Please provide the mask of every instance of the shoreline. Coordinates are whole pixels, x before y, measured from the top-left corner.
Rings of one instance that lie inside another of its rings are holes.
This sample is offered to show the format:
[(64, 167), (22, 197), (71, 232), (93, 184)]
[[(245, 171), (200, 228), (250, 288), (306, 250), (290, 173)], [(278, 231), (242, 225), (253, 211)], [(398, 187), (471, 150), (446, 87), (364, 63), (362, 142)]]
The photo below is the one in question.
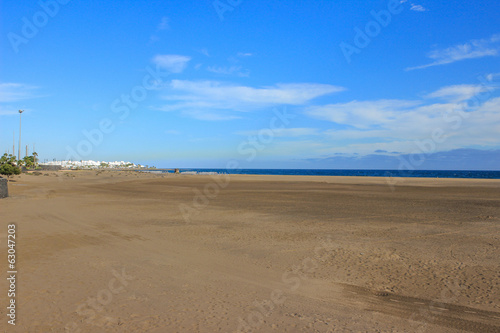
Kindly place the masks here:
[[(362, 177), (393, 178), (417, 178), (440, 179), (500, 179), (500, 170), (416, 170), (410, 171), (388, 170), (371, 170), (367, 169), (363, 170), (323, 169), (240, 169), (240, 172), (229, 172), (225, 169), (195, 169), (187, 169), (179, 169), (181, 174), (201, 174), (212, 173), (222, 175), (257, 175), (280, 176), (320, 176), (343, 177)], [(160, 173), (173, 173), (168, 171), (175, 169), (158, 169), (149, 171), (156, 171)], [(315, 174), (300, 174), (303, 170), (312, 172)], [(282, 173), (265, 172), (270, 170), (282, 171)], [(358, 172), (365, 172), (368, 174), (352, 174)], [(455, 173), (452, 176), (441, 173)], [(333, 174), (320, 174), (323, 172), (329, 172)], [(455, 175), (456, 173), (461, 174), (468, 174), (461, 176)], [(264, 171), (264, 173), (259, 173), (254, 171)], [(380, 171), (385, 173), (379, 176)], [(290, 171), (298, 172), (290, 174)], [(345, 174), (335, 174), (341, 172)], [(415, 177), (410, 175), (415, 173)], [(484, 174), (490, 174), (488, 177)]]
[[(249, 180), (278, 181), (285, 182), (289, 181), (312, 182), (319, 182), (347, 184), (385, 185), (389, 187), (400, 186), (422, 186), (426, 187), (441, 186), (473, 186), (500, 187), (500, 179), (470, 178), (441, 178), (419, 177), (405, 177), (361, 176), (342, 176), (330, 175), (326, 176), (310, 175), (282, 175), (248, 174), (220, 174), (216, 175), (196, 174), (177, 174), (165, 172), (159, 173), (153, 171), (162, 171), (160, 170), (150, 170), (146, 171), (138, 170), (108, 170), (104, 169), (92, 170), (73, 170), (46, 171), (41, 171), (42, 174), (47, 173), (80, 173), (83, 175), (110, 173), (131, 173), (147, 175), (154, 177), (195, 177), (200, 178), (227, 177), (233, 179)], [(37, 170), (27, 172), (29, 175)]]

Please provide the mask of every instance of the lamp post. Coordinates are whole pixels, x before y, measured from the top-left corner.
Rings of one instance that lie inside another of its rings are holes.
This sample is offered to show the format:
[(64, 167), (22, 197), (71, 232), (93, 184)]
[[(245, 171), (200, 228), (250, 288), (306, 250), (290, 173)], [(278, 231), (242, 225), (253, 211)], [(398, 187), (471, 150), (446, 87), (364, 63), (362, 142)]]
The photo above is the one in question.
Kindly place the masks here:
[(24, 111), (25, 110), (19, 110), (20, 118), (20, 123), (19, 138), (18, 155), (18, 160), (21, 160), (21, 152), (20, 154), (21, 150), (21, 116)]

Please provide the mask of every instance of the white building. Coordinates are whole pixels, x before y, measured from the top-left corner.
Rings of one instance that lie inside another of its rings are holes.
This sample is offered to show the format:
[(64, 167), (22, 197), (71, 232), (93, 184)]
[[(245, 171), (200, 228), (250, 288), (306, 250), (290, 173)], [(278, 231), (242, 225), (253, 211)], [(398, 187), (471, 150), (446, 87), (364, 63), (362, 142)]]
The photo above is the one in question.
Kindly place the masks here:
[(121, 161), (108, 162), (102, 161), (85, 160), (77, 161), (69, 161), (66, 160), (62, 161), (52, 161), (38, 164), (43, 165), (60, 165), (62, 168), (67, 169), (85, 168), (89, 169), (108, 168), (142, 168), (145, 167), (139, 164), (135, 165), (134, 163)]

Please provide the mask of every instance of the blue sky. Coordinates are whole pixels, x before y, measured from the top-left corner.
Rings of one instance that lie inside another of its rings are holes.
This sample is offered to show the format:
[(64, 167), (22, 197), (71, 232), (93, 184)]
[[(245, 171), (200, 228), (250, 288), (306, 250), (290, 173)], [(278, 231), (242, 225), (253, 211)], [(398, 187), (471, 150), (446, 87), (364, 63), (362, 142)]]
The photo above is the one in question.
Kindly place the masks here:
[[(35, 144), (41, 159), (65, 159), (122, 160), (165, 167), (226, 167), (229, 160), (245, 168), (367, 168), (396, 168), (404, 164), (416, 168), (448, 168), (461, 159), (471, 159), (463, 168), (500, 170), (500, 2), (491, 0), (442, 2), (428, 1), (249, 1), (245, 0), (161, 1), (103, 1), (43, 0), (39, 2), (0, 1), (0, 149), (11, 152), (13, 132), (18, 150), (19, 109), (23, 109), (22, 146)], [(369, 165), (374, 158), (381, 163)]]

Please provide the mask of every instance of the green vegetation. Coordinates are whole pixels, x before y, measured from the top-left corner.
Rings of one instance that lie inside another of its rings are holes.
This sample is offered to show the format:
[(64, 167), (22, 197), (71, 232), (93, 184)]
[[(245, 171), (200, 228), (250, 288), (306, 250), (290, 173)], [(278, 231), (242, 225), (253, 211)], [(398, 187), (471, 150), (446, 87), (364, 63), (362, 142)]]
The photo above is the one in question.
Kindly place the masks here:
[(32, 156), (25, 156), (22, 160), (18, 160), (17, 162), (17, 166), (19, 167), (23, 166), (27, 169), (38, 169), (38, 164), (37, 157), (38, 155), (35, 151)]
[(35, 166), (34, 157), (35, 156), (25, 156), (22, 161), (24, 166), (28, 169)]
[(41, 169), (38, 165), (37, 153), (34, 151), (32, 156), (26, 156), (21, 160), (17, 160), (15, 155), (5, 153), (0, 159), (0, 174), (9, 176), (12, 175), (18, 175), (22, 172), (21, 167), (23, 166), (27, 169)]
[(9, 154), (9, 156), (6, 152), (0, 159), (0, 174), (9, 176), (12, 175), (18, 175), (22, 172), (19, 166), (19, 163), (16, 163), (16, 157), (11, 154)]

